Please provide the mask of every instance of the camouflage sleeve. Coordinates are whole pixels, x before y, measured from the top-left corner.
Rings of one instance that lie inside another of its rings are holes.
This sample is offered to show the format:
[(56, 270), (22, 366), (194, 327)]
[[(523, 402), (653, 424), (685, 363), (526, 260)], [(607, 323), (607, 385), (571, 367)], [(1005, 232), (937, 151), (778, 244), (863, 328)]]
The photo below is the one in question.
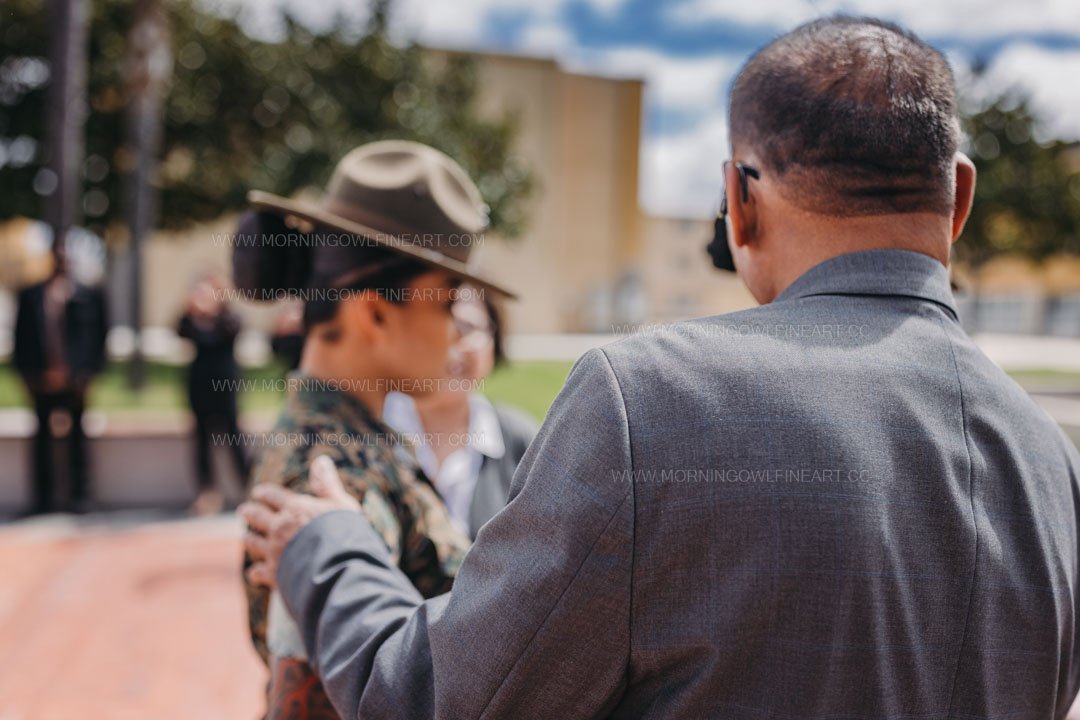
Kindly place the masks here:
[[(267, 667), (271, 667), (271, 658), (267, 643), (267, 624), (270, 592), (267, 588), (254, 585), (248, 580), (246, 572), (253, 562), (246, 550), (243, 555), (242, 578), (247, 603), (249, 630), (254, 648)], [(252, 487), (259, 483), (278, 484), (302, 492), (307, 492), (307, 479), (306, 472), (300, 473), (286, 453), (271, 449), (263, 454), (253, 473)]]
[(338, 468), (343, 484), (355, 497), (362, 497), (363, 511), (374, 529), (382, 538), (394, 563), (402, 570), (424, 597), (432, 597), (449, 591), (462, 560), (471, 543), (470, 539), (454, 525), (443, 502), (429, 485), (415, 479), (411, 473), (399, 473), (392, 467), (370, 466), (362, 469)]
[(252, 563), (250, 555), (245, 551), (243, 559), (243, 573), (242, 577), (248, 609), (248, 616), (249, 630), (254, 648), (267, 667), (272, 666), (267, 645), (267, 614), (270, 593), (267, 588), (254, 585), (248, 580), (246, 572)]
[[(339, 472), (344, 486), (354, 497), (361, 498), (364, 513), (374, 529), (382, 537), (391, 557), (426, 599), (449, 591), (471, 541), (452, 521), (444, 504), (432, 488), (409, 473), (398, 473), (394, 468), (363, 466), (360, 458), (349, 458), (358, 464), (340, 467), (343, 458), (338, 453), (322, 448), (314, 448), (304, 456), (313, 458), (320, 454), (329, 454), (339, 465)], [(287, 459), (266, 457), (255, 472), (255, 481), (282, 484), (297, 492), (309, 493), (307, 461), (294, 455)], [(271, 655), (267, 643), (267, 623), (270, 593), (264, 588), (253, 586), (244, 575), (244, 582), (248, 603), (249, 627), (254, 647), (267, 666), (271, 667)], [(244, 568), (252, 561), (245, 553)]]
[[(362, 468), (338, 467), (345, 488), (355, 497), (362, 498), (364, 512), (375, 529), (385, 541), (393, 559), (397, 562), (401, 555), (401, 534), (394, 510), (385, 495), (376, 488), (370, 486), (365, 477), (367, 471)], [(253, 561), (245, 551), (243, 561), (243, 581), (248, 609), (249, 630), (254, 648), (267, 667), (272, 667), (272, 655), (269, 649), (267, 639), (270, 592), (267, 588), (253, 585), (245, 574)], [(310, 493), (307, 471), (308, 461), (294, 455), (290, 457), (273, 453), (266, 453), (253, 474), (255, 482), (279, 484), (297, 492)], [(319, 448), (305, 454), (312, 458), (320, 454), (330, 455), (336, 462), (341, 462), (337, 454), (324, 448)]]

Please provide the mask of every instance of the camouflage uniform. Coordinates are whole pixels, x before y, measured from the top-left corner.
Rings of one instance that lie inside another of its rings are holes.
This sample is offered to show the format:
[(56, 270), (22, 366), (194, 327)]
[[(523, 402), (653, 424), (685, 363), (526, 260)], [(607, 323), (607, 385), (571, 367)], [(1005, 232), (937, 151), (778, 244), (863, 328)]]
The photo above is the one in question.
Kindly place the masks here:
[[(383, 537), (393, 559), (425, 598), (449, 591), (454, 577), (471, 541), (453, 524), (441, 499), (423, 474), (407, 441), (373, 416), (361, 402), (327, 383), (299, 373), (290, 376), (288, 400), (272, 434), (268, 438), (253, 474), (254, 482), (280, 484), (299, 492), (310, 493), (308, 477), (310, 462), (325, 453), (335, 462), (345, 488), (362, 500), (364, 513), (376, 531)], [(268, 648), (267, 621), (271, 607), (271, 593), (265, 588), (253, 586), (245, 577), (250, 629), (255, 648), (271, 669), (270, 710), (271, 717), (321, 716), (312, 709), (326, 700), (308, 666), (277, 668), (270, 657), (282, 655)], [(295, 695), (298, 676), (307, 673), (306, 683), (315, 683), (318, 697), (307, 696), (291, 713), (280, 708), (283, 701), (273, 684), (290, 676)], [(302, 651), (288, 654), (303, 659)], [(245, 555), (245, 569), (251, 562)]]

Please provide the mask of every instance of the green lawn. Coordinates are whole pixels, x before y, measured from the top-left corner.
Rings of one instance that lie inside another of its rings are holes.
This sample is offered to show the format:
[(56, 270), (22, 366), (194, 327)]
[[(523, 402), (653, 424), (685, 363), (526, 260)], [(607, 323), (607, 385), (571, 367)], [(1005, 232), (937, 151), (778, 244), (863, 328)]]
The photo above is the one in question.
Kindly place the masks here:
[(1057, 391), (1080, 392), (1080, 373), (1054, 370), (1026, 370), (1010, 372), (1009, 375), (1029, 391), (1049, 389)]
[[(155, 363), (146, 365), (146, 385), (140, 393), (129, 390), (126, 365), (112, 365), (92, 386), (89, 405), (99, 409), (157, 409), (174, 410), (186, 408), (186, 394), (184, 388), (184, 368), (175, 366)], [(481, 388), (495, 401), (515, 405), (541, 420), (560, 389), (572, 364), (568, 362), (521, 362), (497, 371)], [(28, 399), (20, 380), (9, 365), (0, 365), (0, 408), (26, 406)], [(240, 401), (242, 411), (278, 409), (282, 393), (267, 389), (242, 393)], [(272, 365), (267, 367), (245, 371), (245, 377), (250, 380), (272, 380), (282, 377), (283, 367)]]
[(486, 395), (494, 401), (516, 406), (532, 415), (537, 421), (541, 421), (558, 393), (561, 389), (573, 364), (571, 361), (535, 361), (515, 363), (497, 371), (486, 381), (483, 389)]

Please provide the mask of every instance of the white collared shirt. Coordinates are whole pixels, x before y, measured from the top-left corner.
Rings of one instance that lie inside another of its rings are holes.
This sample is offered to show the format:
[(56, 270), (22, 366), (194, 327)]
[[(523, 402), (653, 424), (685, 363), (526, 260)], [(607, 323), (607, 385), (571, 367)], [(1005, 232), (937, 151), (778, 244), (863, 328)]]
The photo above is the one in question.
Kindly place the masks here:
[(444, 459), (441, 468), (420, 419), (413, 399), (404, 393), (392, 392), (386, 396), (383, 414), (384, 422), (413, 441), (421, 468), (432, 481), (447, 507), (450, 517), (463, 532), (470, 536), (470, 510), (480, 470), (485, 456), (495, 459), (503, 457), (505, 449), (498, 417), (492, 404), (480, 393), (471, 393), (469, 397), (469, 423), (467, 445), (454, 451)]

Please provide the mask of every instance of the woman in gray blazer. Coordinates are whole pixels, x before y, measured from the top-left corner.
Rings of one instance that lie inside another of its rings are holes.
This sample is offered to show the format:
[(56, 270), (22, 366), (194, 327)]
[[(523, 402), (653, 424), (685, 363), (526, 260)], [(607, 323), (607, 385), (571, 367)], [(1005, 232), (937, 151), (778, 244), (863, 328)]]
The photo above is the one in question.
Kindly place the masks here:
[(489, 296), (482, 296), (477, 290), (466, 287), (460, 291), (473, 295), (456, 303), (453, 311), (462, 337), (451, 354), (450, 379), (439, 392), (417, 398), (398, 392), (388, 394), (384, 408), (384, 422), (413, 440), (420, 465), (446, 504), (452, 520), (474, 539), (481, 527), (505, 505), (514, 472), (538, 428), (530, 417), (516, 408), (493, 404), (477, 389), (496, 366), (505, 363), (503, 328), (499, 309)]

